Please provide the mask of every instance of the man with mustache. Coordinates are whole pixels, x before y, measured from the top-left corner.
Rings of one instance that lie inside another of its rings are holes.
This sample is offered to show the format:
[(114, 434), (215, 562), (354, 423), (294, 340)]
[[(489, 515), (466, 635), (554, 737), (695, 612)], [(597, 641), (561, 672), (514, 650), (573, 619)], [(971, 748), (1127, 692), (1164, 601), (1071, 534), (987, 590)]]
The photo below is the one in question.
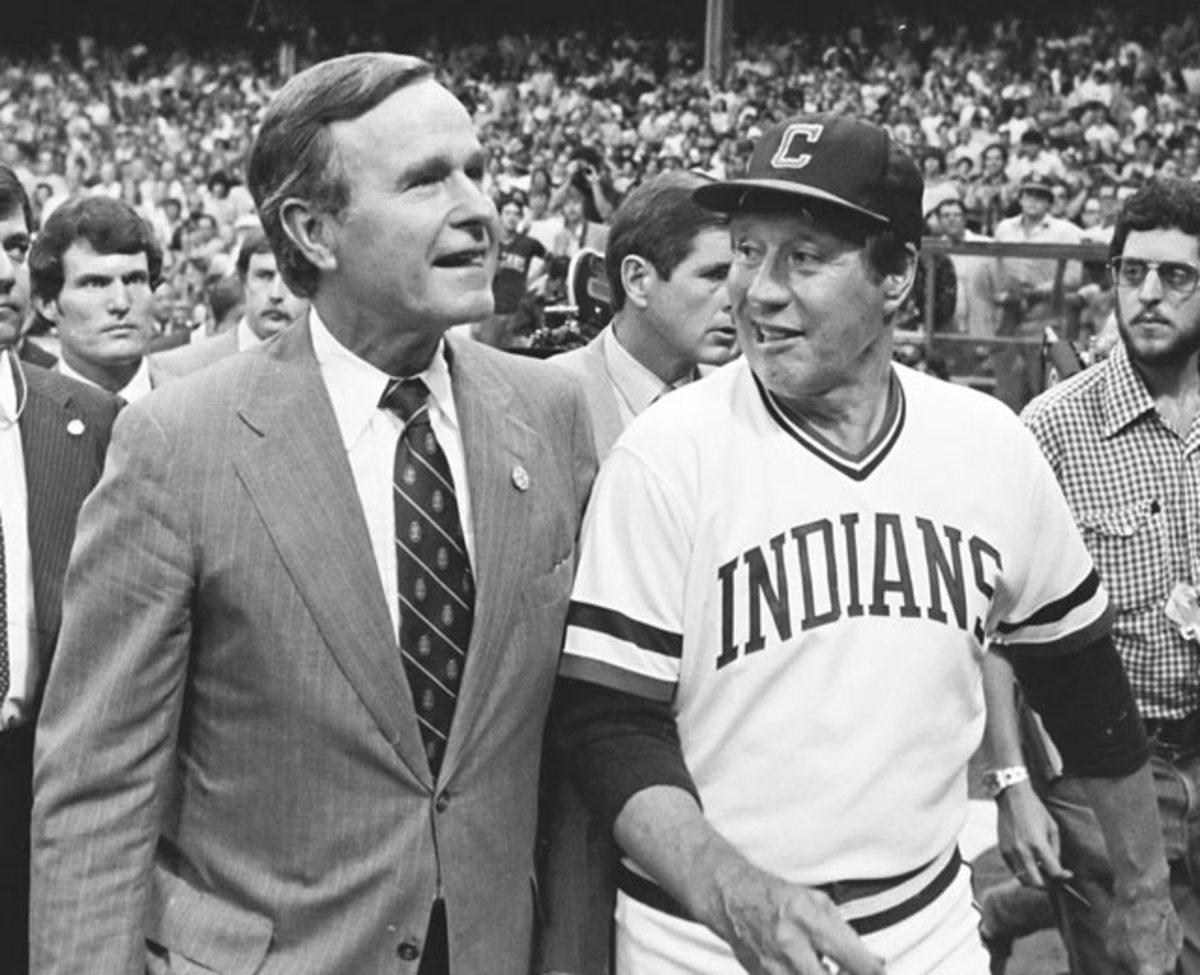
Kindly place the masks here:
[[(1200, 282), (1200, 185), (1182, 180), (1158, 180), (1129, 197), (1120, 211), (1109, 252), (1121, 341), (1104, 363), (1073, 377), (1033, 400), (1022, 415), (1054, 470), (1116, 610), (1113, 635), (1153, 749), (1152, 765), (1166, 855), (1171, 869), (1171, 895), (1185, 930), (1180, 972), (1200, 973), (1200, 831), (1196, 798), (1200, 785), (1200, 642), (1197, 584), (1200, 580)], [(1069, 869), (1092, 908), (1061, 897), (1061, 924), (1074, 971), (1104, 975), (1121, 970), (1104, 948), (1103, 930), (1112, 908), (1112, 868), (1098, 826), (1083, 804), (1079, 780), (1066, 775), (1050, 782), (1045, 800), (1058, 825), (1061, 841), (1061, 867), (1053, 843), (1043, 841), (1035, 852), (1051, 875)], [(1014, 787), (1013, 802), (1030, 789), (1027, 783)]]
[(242, 284), (245, 306), (244, 314), (234, 328), (208, 340), (195, 342), (163, 352), (155, 357), (160, 372), (171, 378), (189, 374), (226, 357), (256, 346), (304, 317), (309, 307), (308, 300), (291, 292), (281, 274), (269, 242), (264, 234), (257, 232), (248, 237), (239, 250), (236, 263), (237, 275)]

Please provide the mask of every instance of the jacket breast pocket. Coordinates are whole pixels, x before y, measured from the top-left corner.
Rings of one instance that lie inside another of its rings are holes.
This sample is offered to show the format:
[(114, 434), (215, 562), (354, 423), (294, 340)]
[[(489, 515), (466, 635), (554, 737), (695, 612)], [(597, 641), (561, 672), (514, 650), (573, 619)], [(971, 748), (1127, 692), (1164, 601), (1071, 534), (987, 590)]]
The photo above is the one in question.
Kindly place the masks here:
[(1142, 499), (1122, 506), (1080, 512), (1078, 519), (1087, 546), (1093, 557), (1100, 577), (1118, 608), (1129, 610), (1142, 608), (1164, 599), (1169, 587), (1169, 551), (1165, 543), (1163, 519), (1159, 513), (1158, 501)]
[(269, 920), (196, 889), (177, 876), (158, 868), (155, 872), (151, 912), (146, 930), (148, 971), (184, 975), (212, 971), (221, 975), (253, 975), (263, 964), (271, 943), (273, 926)]

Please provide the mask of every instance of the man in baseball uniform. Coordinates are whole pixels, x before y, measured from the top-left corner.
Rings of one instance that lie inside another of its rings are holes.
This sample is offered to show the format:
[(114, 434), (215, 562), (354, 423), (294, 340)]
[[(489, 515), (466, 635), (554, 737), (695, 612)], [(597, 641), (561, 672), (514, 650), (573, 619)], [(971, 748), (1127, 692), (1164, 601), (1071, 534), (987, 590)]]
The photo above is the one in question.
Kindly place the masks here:
[(980, 662), (985, 652), (1004, 653), (1070, 766), (1081, 776), (1114, 855), (1118, 905), (1107, 935), (1131, 973), (1170, 973), (1179, 944), (1147, 767), (1148, 745), (1109, 634), (1109, 602), (1044, 458), (1010, 411), (993, 399), (893, 365), (890, 317), (911, 287), (921, 229), (921, 179), (910, 159), (873, 125), (841, 117), (794, 118), (769, 130), (756, 146), (746, 178), (700, 187), (695, 200), (730, 216), (734, 259), (728, 286), (743, 359), (679, 391), (632, 423), (610, 454), (588, 508), (561, 669), (558, 738), (574, 759), (581, 788), (624, 852), (617, 909), (617, 973), (627, 975), (842, 972), (869, 975), (982, 975), (987, 969), (956, 838), (966, 815), (966, 762), (980, 741), (983, 719)]

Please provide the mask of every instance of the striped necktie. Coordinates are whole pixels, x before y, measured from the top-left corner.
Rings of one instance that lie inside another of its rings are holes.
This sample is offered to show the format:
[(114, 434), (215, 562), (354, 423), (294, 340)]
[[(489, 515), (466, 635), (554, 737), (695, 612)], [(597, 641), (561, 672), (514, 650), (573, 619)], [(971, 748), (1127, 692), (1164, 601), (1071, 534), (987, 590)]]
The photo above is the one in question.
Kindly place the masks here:
[(454, 713), (473, 623), (474, 585), (460, 520), (452, 474), (429, 421), (428, 389), (421, 379), (392, 380), (381, 400), (381, 406), (394, 412), (406, 424), (394, 455), (393, 490), (400, 627), (399, 642), (429, 764), (436, 779), (439, 772)]

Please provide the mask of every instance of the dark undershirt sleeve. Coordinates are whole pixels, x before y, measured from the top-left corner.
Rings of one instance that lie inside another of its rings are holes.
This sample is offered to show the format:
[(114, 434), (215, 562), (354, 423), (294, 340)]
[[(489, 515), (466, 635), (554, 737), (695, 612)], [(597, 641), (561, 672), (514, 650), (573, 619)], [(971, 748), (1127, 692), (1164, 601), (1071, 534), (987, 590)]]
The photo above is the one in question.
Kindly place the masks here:
[(1079, 650), (1059, 655), (1043, 655), (1032, 650), (1007, 653), (1027, 700), (1037, 712), (1063, 758), (1064, 775), (1118, 777), (1134, 772), (1149, 759), (1149, 745), (1124, 667), (1110, 637), (1106, 635)]
[(610, 836), (616, 818), (632, 796), (653, 785), (675, 786), (688, 792), (699, 802), (699, 795), (683, 760), (680, 742), (670, 705), (582, 681), (559, 678), (551, 718), (551, 737), (559, 758), (570, 771), (584, 800)]

